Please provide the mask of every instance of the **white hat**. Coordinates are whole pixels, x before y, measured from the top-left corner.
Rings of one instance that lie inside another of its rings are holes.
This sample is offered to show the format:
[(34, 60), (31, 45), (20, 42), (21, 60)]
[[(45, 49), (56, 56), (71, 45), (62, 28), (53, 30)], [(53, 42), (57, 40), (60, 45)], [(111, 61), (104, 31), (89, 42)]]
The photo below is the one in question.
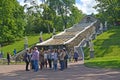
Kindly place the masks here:
[(39, 48), (35, 47), (33, 48), (37, 50)]

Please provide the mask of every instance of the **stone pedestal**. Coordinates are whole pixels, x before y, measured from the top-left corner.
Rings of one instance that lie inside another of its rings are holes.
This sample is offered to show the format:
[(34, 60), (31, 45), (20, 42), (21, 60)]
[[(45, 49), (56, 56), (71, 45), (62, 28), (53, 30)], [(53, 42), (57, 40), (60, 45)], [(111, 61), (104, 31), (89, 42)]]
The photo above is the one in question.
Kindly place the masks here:
[(24, 44), (24, 49), (27, 49), (28, 48), (28, 44)]

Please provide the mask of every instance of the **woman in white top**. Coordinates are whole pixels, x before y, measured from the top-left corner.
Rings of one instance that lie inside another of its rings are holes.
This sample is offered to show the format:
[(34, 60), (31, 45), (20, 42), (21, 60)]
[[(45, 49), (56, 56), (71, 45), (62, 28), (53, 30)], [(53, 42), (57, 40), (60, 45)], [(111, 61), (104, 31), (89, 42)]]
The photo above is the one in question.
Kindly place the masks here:
[(53, 65), (54, 67), (53, 68), (55, 72), (57, 69), (58, 56), (57, 50), (54, 50), (54, 56)]

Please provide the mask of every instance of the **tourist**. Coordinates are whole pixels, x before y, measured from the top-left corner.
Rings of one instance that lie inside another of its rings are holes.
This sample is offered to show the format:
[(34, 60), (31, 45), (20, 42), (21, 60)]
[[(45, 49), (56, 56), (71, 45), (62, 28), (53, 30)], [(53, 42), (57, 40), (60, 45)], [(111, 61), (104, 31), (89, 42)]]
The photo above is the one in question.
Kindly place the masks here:
[(54, 66), (53, 62), (54, 60), (54, 56), (55, 50), (51, 50), (51, 62), (52, 66)]
[(29, 71), (28, 67), (30, 62), (30, 60), (29, 49), (27, 47), (26, 52), (24, 56), (24, 60), (26, 64), (26, 71)]
[(48, 57), (47, 59), (48, 55), (48, 51), (46, 51), (48, 50), (44, 51), (44, 62), (46, 69), (47, 67), (47, 63)]
[(59, 57), (60, 55), (60, 70), (63, 70), (64, 68), (64, 60), (65, 54), (64, 50), (61, 50), (60, 53)]
[(39, 62), (40, 66), (41, 71), (42, 70), (44, 66), (44, 50), (41, 50), (39, 56), (39, 60), (40, 64)]
[(13, 51), (14, 55), (15, 57), (17, 53), (17, 52), (15, 48)]
[(10, 56), (11, 58), (9, 51), (7, 54), (7, 60), (8, 66), (10, 63)]
[(33, 51), (32, 47), (29, 52), (30, 60), (30, 69), (34, 69), (34, 62), (33, 57), (32, 57), (34, 49)]
[(68, 60), (67, 62), (68, 58), (68, 53), (66, 49), (63, 49), (65, 53), (64, 61), (65, 65), (64, 63), (64, 68), (67, 68), (68, 66)]
[(52, 63), (51, 54), (51, 50), (49, 48), (48, 53), (48, 60), (49, 68), (52, 68)]
[(54, 54), (53, 67), (54, 71), (58, 70), (57, 69), (58, 56), (57, 49), (56, 51), (55, 49)]
[(39, 52), (37, 47), (34, 47), (34, 51), (32, 57), (34, 61), (34, 72), (37, 72), (39, 68), (39, 63), (38, 65), (39, 59)]
[(76, 62), (78, 61), (78, 57), (79, 57), (77, 50), (76, 52), (75, 50), (73, 58), (75, 63)]

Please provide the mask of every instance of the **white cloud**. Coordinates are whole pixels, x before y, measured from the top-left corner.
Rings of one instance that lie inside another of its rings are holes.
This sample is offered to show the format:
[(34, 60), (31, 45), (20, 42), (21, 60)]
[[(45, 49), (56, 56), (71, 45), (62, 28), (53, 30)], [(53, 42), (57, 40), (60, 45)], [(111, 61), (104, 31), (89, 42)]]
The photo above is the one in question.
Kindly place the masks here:
[(26, 4), (31, 5), (29, 4), (33, 1), (35, 1), (35, 3), (40, 4), (41, 4), (41, 1), (39, 0), (27, 0), (25, 4), (24, 1), (25, 0), (17, 0), (20, 4), (20, 5), (24, 6)]
[(83, 13), (88, 14), (88, 15), (92, 13), (97, 14), (98, 13), (93, 7), (97, 4), (95, 0), (80, 0), (80, 3), (76, 3), (76, 5), (79, 9), (83, 11)]
[[(83, 12), (84, 13), (88, 15), (92, 13), (97, 14), (98, 13), (93, 7), (97, 4), (95, 0), (77, 0), (76, 7), (77, 5), (78, 9), (82, 10)], [(20, 1), (20, 5), (25, 5), (24, 0), (17, 0), (19, 3)], [(33, 1), (37, 1), (38, 4), (42, 3), (41, 2), (41, 0), (26, 0), (29, 2)]]
[(16, 0), (21, 4), (19, 5), (23, 5), (21, 6), (25, 5), (24, 0)]

